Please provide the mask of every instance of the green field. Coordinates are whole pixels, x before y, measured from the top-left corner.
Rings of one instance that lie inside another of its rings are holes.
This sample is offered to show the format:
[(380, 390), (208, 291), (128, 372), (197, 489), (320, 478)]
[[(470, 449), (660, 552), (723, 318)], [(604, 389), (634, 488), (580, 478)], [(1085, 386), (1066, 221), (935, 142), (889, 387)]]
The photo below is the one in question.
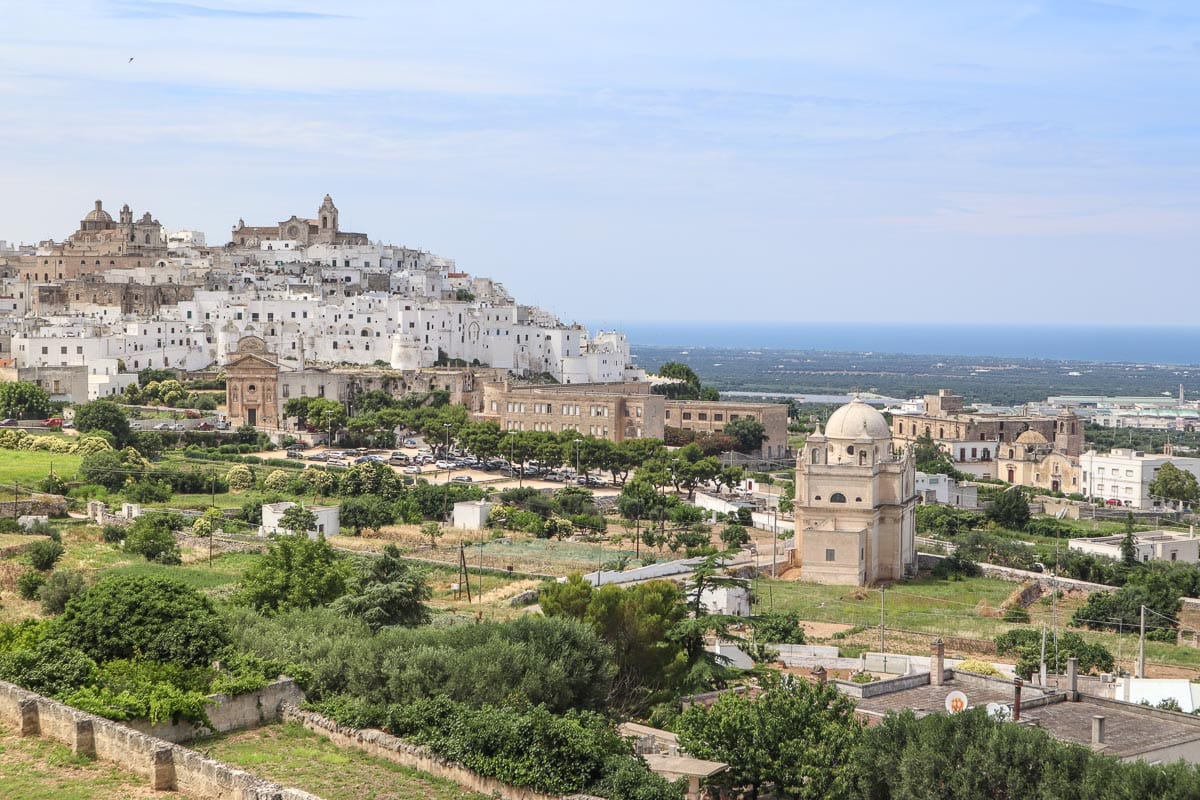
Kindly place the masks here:
[(471, 792), (449, 781), (347, 748), (343, 748), (295, 723), (264, 727), (205, 740), (201, 747), (212, 757), (251, 772), (257, 776), (310, 792), (328, 800), (407, 800), (420, 797), (430, 800), (484, 800), (485, 796)]
[(38, 737), (18, 738), (11, 729), (0, 727), (0, 796), (14, 800), (123, 800), (127, 798), (179, 798), (184, 796), (176, 792), (152, 792), (147, 778), (120, 769), (108, 763), (74, 755), (64, 746)]
[(65, 479), (70, 480), (74, 479), (81, 460), (81, 456), (66, 454), (54, 454), (42, 451), (10, 450), (0, 450), (0, 500), (4, 499), (5, 488), (11, 493), (13, 483), (17, 482), (26, 488), (39, 482), (48, 475), (52, 465), (56, 474)]

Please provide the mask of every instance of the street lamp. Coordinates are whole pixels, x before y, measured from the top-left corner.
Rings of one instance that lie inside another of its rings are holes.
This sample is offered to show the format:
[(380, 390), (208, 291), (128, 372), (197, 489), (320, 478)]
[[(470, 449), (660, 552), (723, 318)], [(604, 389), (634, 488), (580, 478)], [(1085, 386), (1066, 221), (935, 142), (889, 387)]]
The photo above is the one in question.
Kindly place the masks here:
[(580, 470), (580, 451), (581, 439), (576, 437), (573, 441), (575, 452), (575, 467), (576, 477), (578, 481)]
[[(447, 510), (450, 487), (449, 487), (452, 468), (448, 466), (443, 501), (443, 508), (442, 521), (444, 525), (447, 518)], [(450, 464), (449, 459), (450, 423), (442, 423), (446, 434), (446, 439), (445, 456), (447, 459), (446, 463)]]

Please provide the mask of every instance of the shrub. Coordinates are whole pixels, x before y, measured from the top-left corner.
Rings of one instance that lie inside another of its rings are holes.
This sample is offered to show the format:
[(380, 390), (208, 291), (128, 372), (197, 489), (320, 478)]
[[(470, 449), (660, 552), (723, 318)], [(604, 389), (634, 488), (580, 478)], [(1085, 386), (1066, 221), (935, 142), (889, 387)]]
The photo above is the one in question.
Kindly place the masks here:
[(155, 514), (138, 517), (127, 530), (125, 548), (127, 552), (143, 555), (148, 561), (169, 564), (181, 564), (181, 555), (172, 530), (169, 515)]
[(102, 529), (102, 537), (104, 542), (112, 544), (118, 543), (124, 540), (126, 535), (126, 527), (114, 524), (105, 524)]
[(982, 574), (982, 570), (977, 563), (953, 553), (949, 556), (938, 561), (932, 571), (932, 575), (937, 578), (955, 580), (965, 577), (974, 577)]
[(38, 595), (44, 611), (49, 614), (61, 614), (70, 600), (84, 592), (86, 588), (86, 583), (82, 575), (76, 571), (65, 569), (59, 569), (50, 574), (41, 587)]
[(79, 649), (66, 642), (52, 636), (44, 639), (31, 647), (0, 654), (0, 679), (14, 683), (31, 691), (47, 695), (56, 695), (89, 682), (96, 671), (96, 662)]
[(798, 612), (780, 612), (760, 615), (752, 621), (756, 640), (763, 642), (798, 644), (805, 644), (805, 636)]
[(266, 476), (263, 482), (264, 488), (273, 491), (285, 491), (288, 487), (291, 477), (289, 473), (283, 470), (274, 470)]
[(63, 495), (66, 490), (66, 483), (60, 477), (53, 473), (51, 473), (38, 484), (39, 491), (50, 494)]
[(26, 600), (34, 600), (37, 596), (38, 590), (42, 587), (46, 580), (44, 575), (36, 570), (23, 572), (18, 578), (16, 582), (16, 586), (19, 596)]
[(37, 541), (30, 545), (27, 551), (32, 565), (39, 571), (47, 571), (53, 568), (55, 564), (65, 551), (64, 547), (58, 542), (51, 540), (47, 541)]
[(243, 465), (239, 465), (231, 468), (226, 477), (231, 488), (240, 490), (244, 490), (252, 487), (255, 482), (254, 473), (250, 467)]
[(123, 492), (126, 498), (132, 502), (139, 503), (145, 503), (164, 502), (171, 499), (173, 492), (170, 484), (162, 480), (143, 479), (126, 486)]
[(208, 664), (228, 643), (228, 632), (209, 599), (195, 590), (177, 581), (146, 576), (113, 576), (104, 579), (79, 596), (69, 601), (63, 614), (56, 622), (55, 630), (66, 643), (78, 648), (97, 661), (137, 657), (164, 662), (177, 662), (185, 666), (202, 666)]
[(990, 663), (977, 659), (969, 659), (960, 663), (957, 668), (966, 672), (980, 675), (995, 676), (1000, 676), (1002, 673)]

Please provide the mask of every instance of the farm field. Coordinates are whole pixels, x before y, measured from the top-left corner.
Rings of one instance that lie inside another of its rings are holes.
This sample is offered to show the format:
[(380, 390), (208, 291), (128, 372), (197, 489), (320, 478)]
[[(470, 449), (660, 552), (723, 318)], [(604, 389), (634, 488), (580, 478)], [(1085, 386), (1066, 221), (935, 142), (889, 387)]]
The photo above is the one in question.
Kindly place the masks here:
[(248, 771), (258, 776), (313, 793), (327, 800), (406, 800), (417, 797), (433, 800), (484, 800), (485, 796), (471, 792), (450, 781), (353, 750), (337, 747), (324, 737), (309, 731), (298, 723), (267, 726), (206, 740), (199, 746), (212, 757)]

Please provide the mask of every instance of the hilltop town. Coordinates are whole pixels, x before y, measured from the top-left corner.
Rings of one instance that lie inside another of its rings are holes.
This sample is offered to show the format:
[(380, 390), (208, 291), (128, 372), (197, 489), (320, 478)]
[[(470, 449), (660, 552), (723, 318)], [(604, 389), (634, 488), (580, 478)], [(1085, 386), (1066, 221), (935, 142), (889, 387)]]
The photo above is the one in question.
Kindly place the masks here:
[[(497, 279), (467, 274), (451, 259), (346, 232), (328, 194), (313, 215), (253, 226), (239, 220), (221, 245), (123, 206), (114, 220), (99, 200), (64, 240), (0, 247), (0, 714), (9, 744), (53, 741), (88, 765), (115, 764), (113, 798), (144, 787), (198, 798), (400, 796), (543, 798), (586, 794), (618, 800), (679, 800), (704, 796), (877, 798), (930, 796), (933, 783), (978, 786), (977, 773), (1019, 771), (1047, 797), (1114, 797), (1150, 782), (1182, 797), (1200, 790), (1200, 551), (1193, 510), (1200, 496), (1194, 405), (1176, 398), (1055, 397), (1011, 407), (969, 402), (950, 385), (895, 403), (860, 393), (818, 403), (730, 401), (680, 360), (642, 369), (620, 331), (591, 332), (514, 298)], [(337, 770), (301, 766), (314, 753)], [(31, 746), (29, 763), (54, 760)]]

